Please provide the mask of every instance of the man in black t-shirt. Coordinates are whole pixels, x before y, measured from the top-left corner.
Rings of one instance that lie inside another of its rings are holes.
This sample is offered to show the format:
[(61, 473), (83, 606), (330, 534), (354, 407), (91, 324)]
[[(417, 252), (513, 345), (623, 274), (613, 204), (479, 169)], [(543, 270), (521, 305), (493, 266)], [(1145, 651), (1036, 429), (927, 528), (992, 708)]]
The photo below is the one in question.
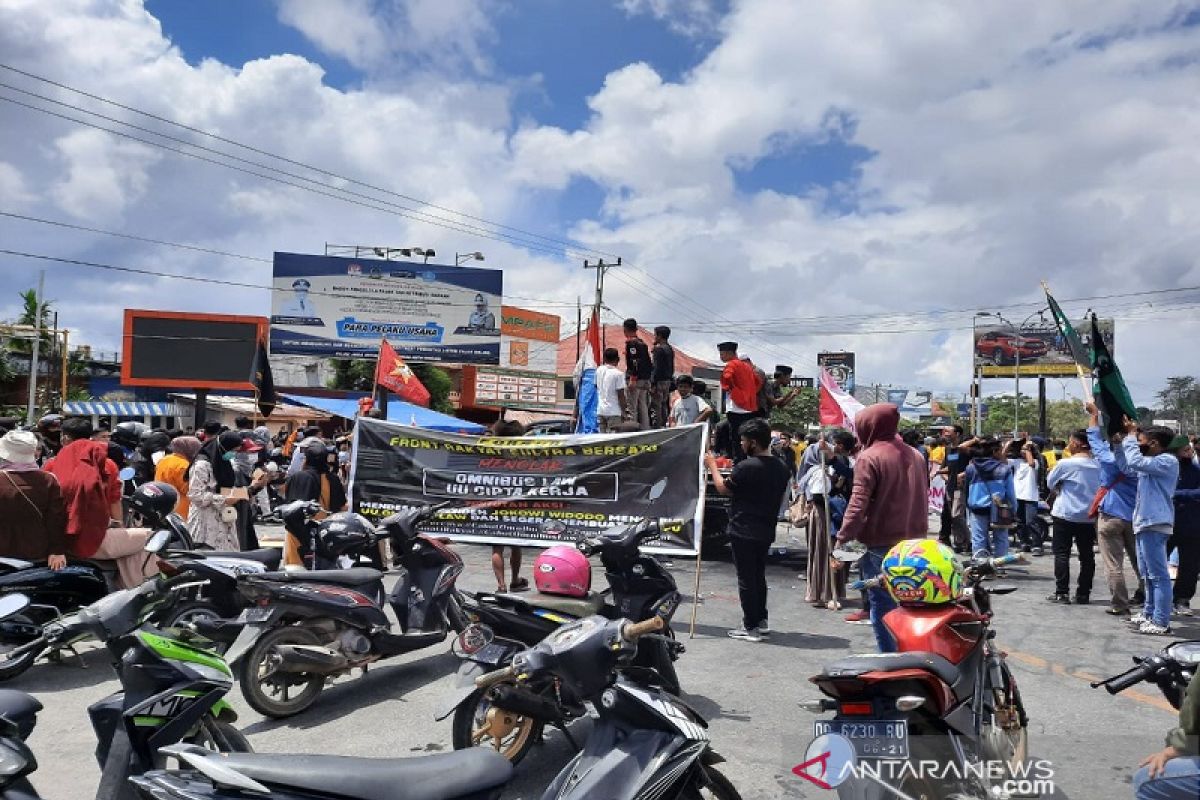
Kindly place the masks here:
[(728, 478), (723, 478), (711, 452), (706, 455), (706, 464), (711, 474), (716, 492), (731, 497), (728, 528), (738, 581), (739, 597), (743, 614), (743, 626), (727, 632), (731, 638), (759, 642), (769, 635), (767, 604), (766, 557), (775, 538), (778, 510), (791, 476), (783, 461), (770, 453), (771, 433), (769, 425), (762, 419), (757, 418), (744, 422), (739, 429), (742, 450), (747, 456), (736, 465)]
[(626, 398), (633, 421), (637, 422), (642, 430), (650, 429), (649, 408), (649, 397), (653, 372), (653, 366), (648, 347), (638, 336), (638, 324), (634, 318), (624, 320), (623, 328), (626, 339), (625, 348), (626, 373), (627, 377)]
[(672, 330), (666, 326), (659, 326), (654, 329), (654, 345), (651, 353), (652, 357), (651, 421), (654, 428), (665, 428), (670, 414), (670, 400), (675, 371), (675, 353), (668, 341)]
[(956, 425), (944, 429), (943, 434), (945, 445), (945, 460), (941, 471), (946, 481), (946, 491), (941, 518), (939, 540), (948, 546), (952, 546), (956, 553), (965, 553), (969, 551), (969, 533), (966, 516), (966, 494), (962, 479), (970, 460), (970, 448), (977, 440), (973, 438), (963, 442), (964, 429), (960, 426)]

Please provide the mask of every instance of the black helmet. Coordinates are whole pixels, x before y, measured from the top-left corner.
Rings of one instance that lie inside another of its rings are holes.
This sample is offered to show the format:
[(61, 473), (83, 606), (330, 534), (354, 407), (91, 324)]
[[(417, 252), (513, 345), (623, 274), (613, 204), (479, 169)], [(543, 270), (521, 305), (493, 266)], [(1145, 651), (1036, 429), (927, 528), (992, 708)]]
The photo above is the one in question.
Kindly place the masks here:
[(375, 539), (376, 533), (375, 528), (366, 518), (354, 513), (345, 512), (332, 515), (321, 521), (315, 530), (316, 554), (319, 561), (335, 562), (340, 556), (348, 556), (354, 558), (365, 552), (367, 548)]
[(152, 453), (166, 450), (169, 445), (171, 440), (167, 433), (160, 431), (149, 431), (142, 437), (141, 444), (141, 449), (147, 453)]
[(167, 483), (153, 481), (142, 484), (131, 495), (128, 502), (129, 510), (140, 515), (145, 523), (152, 527), (158, 527), (164, 525), (167, 517), (174, 511), (179, 499), (179, 495), (176, 489)]
[(110, 439), (124, 447), (131, 450), (137, 448), (140, 442), (142, 435), (148, 430), (148, 426), (139, 422), (128, 421), (120, 423), (114, 427), (111, 433)]

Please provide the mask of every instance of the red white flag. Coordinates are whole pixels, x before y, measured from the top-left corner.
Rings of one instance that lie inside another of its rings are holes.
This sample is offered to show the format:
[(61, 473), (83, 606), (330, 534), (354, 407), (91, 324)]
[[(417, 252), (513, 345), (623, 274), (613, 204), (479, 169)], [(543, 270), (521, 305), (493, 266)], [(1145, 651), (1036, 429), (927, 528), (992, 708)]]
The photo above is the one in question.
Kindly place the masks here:
[(402, 400), (428, 408), (431, 399), (428, 391), (392, 346), (384, 338), (381, 342), (375, 377), (375, 382), (398, 396)]
[(820, 373), (819, 416), (821, 425), (839, 427), (855, 432), (854, 418), (865, 406), (841, 388), (826, 369), (822, 368)]
[(584, 372), (588, 369), (595, 369), (601, 364), (600, 330), (599, 313), (594, 310), (582, 343), (580, 355), (574, 373), (574, 382), (578, 386)]

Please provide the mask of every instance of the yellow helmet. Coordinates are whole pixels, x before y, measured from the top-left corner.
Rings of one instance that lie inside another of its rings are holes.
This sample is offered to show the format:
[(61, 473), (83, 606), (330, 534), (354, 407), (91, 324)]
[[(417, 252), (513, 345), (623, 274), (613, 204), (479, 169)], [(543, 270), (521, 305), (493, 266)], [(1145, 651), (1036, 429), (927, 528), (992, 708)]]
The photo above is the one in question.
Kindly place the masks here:
[(961, 596), (962, 588), (961, 574), (955, 564), (953, 550), (935, 540), (929, 539), (913, 539), (900, 542), (887, 553), (882, 563), (882, 576), (888, 590), (897, 603), (902, 606), (938, 605), (953, 602)]

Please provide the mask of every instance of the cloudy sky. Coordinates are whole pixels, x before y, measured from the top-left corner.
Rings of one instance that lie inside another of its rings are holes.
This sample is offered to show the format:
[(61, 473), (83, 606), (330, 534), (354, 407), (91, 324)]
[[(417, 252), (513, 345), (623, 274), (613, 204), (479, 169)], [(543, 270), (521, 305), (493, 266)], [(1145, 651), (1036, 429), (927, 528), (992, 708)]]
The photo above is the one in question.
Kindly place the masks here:
[(1200, 374), (1196, 307), (1200, 300), (1200, 91), (1200, 4), (1176, 2), (890, 2), (883, 0), (303, 0), (0, 0), (0, 249), (250, 284), (221, 286), (0, 255), (6, 276), (0, 318), (16, 315), (16, 291), (34, 285), (39, 267), (73, 341), (116, 350), (123, 307), (269, 314), (269, 264), (35, 223), (18, 215), (268, 259), (273, 251), (322, 252), (326, 242), (434, 247), (441, 254), (482, 250), (516, 303), (575, 316), (575, 300), (592, 292), (583, 257), (622, 255), (626, 265), (609, 273), (605, 299), (612, 315), (671, 325), (681, 346), (712, 359), (714, 342), (734, 337), (761, 363), (790, 363), (809, 375), (818, 350), (854, 349), (861, 381), (962, 392), (970, 377), (970, 328), (975, 311), (997, 310), (1016, 322), (1038, 309), (1039, 280), (1046, 279), (1072, 315), (1090, 307), (1117, 319), (1117, 356), (1139, 403), (1149, 403), (1167, 374)]

